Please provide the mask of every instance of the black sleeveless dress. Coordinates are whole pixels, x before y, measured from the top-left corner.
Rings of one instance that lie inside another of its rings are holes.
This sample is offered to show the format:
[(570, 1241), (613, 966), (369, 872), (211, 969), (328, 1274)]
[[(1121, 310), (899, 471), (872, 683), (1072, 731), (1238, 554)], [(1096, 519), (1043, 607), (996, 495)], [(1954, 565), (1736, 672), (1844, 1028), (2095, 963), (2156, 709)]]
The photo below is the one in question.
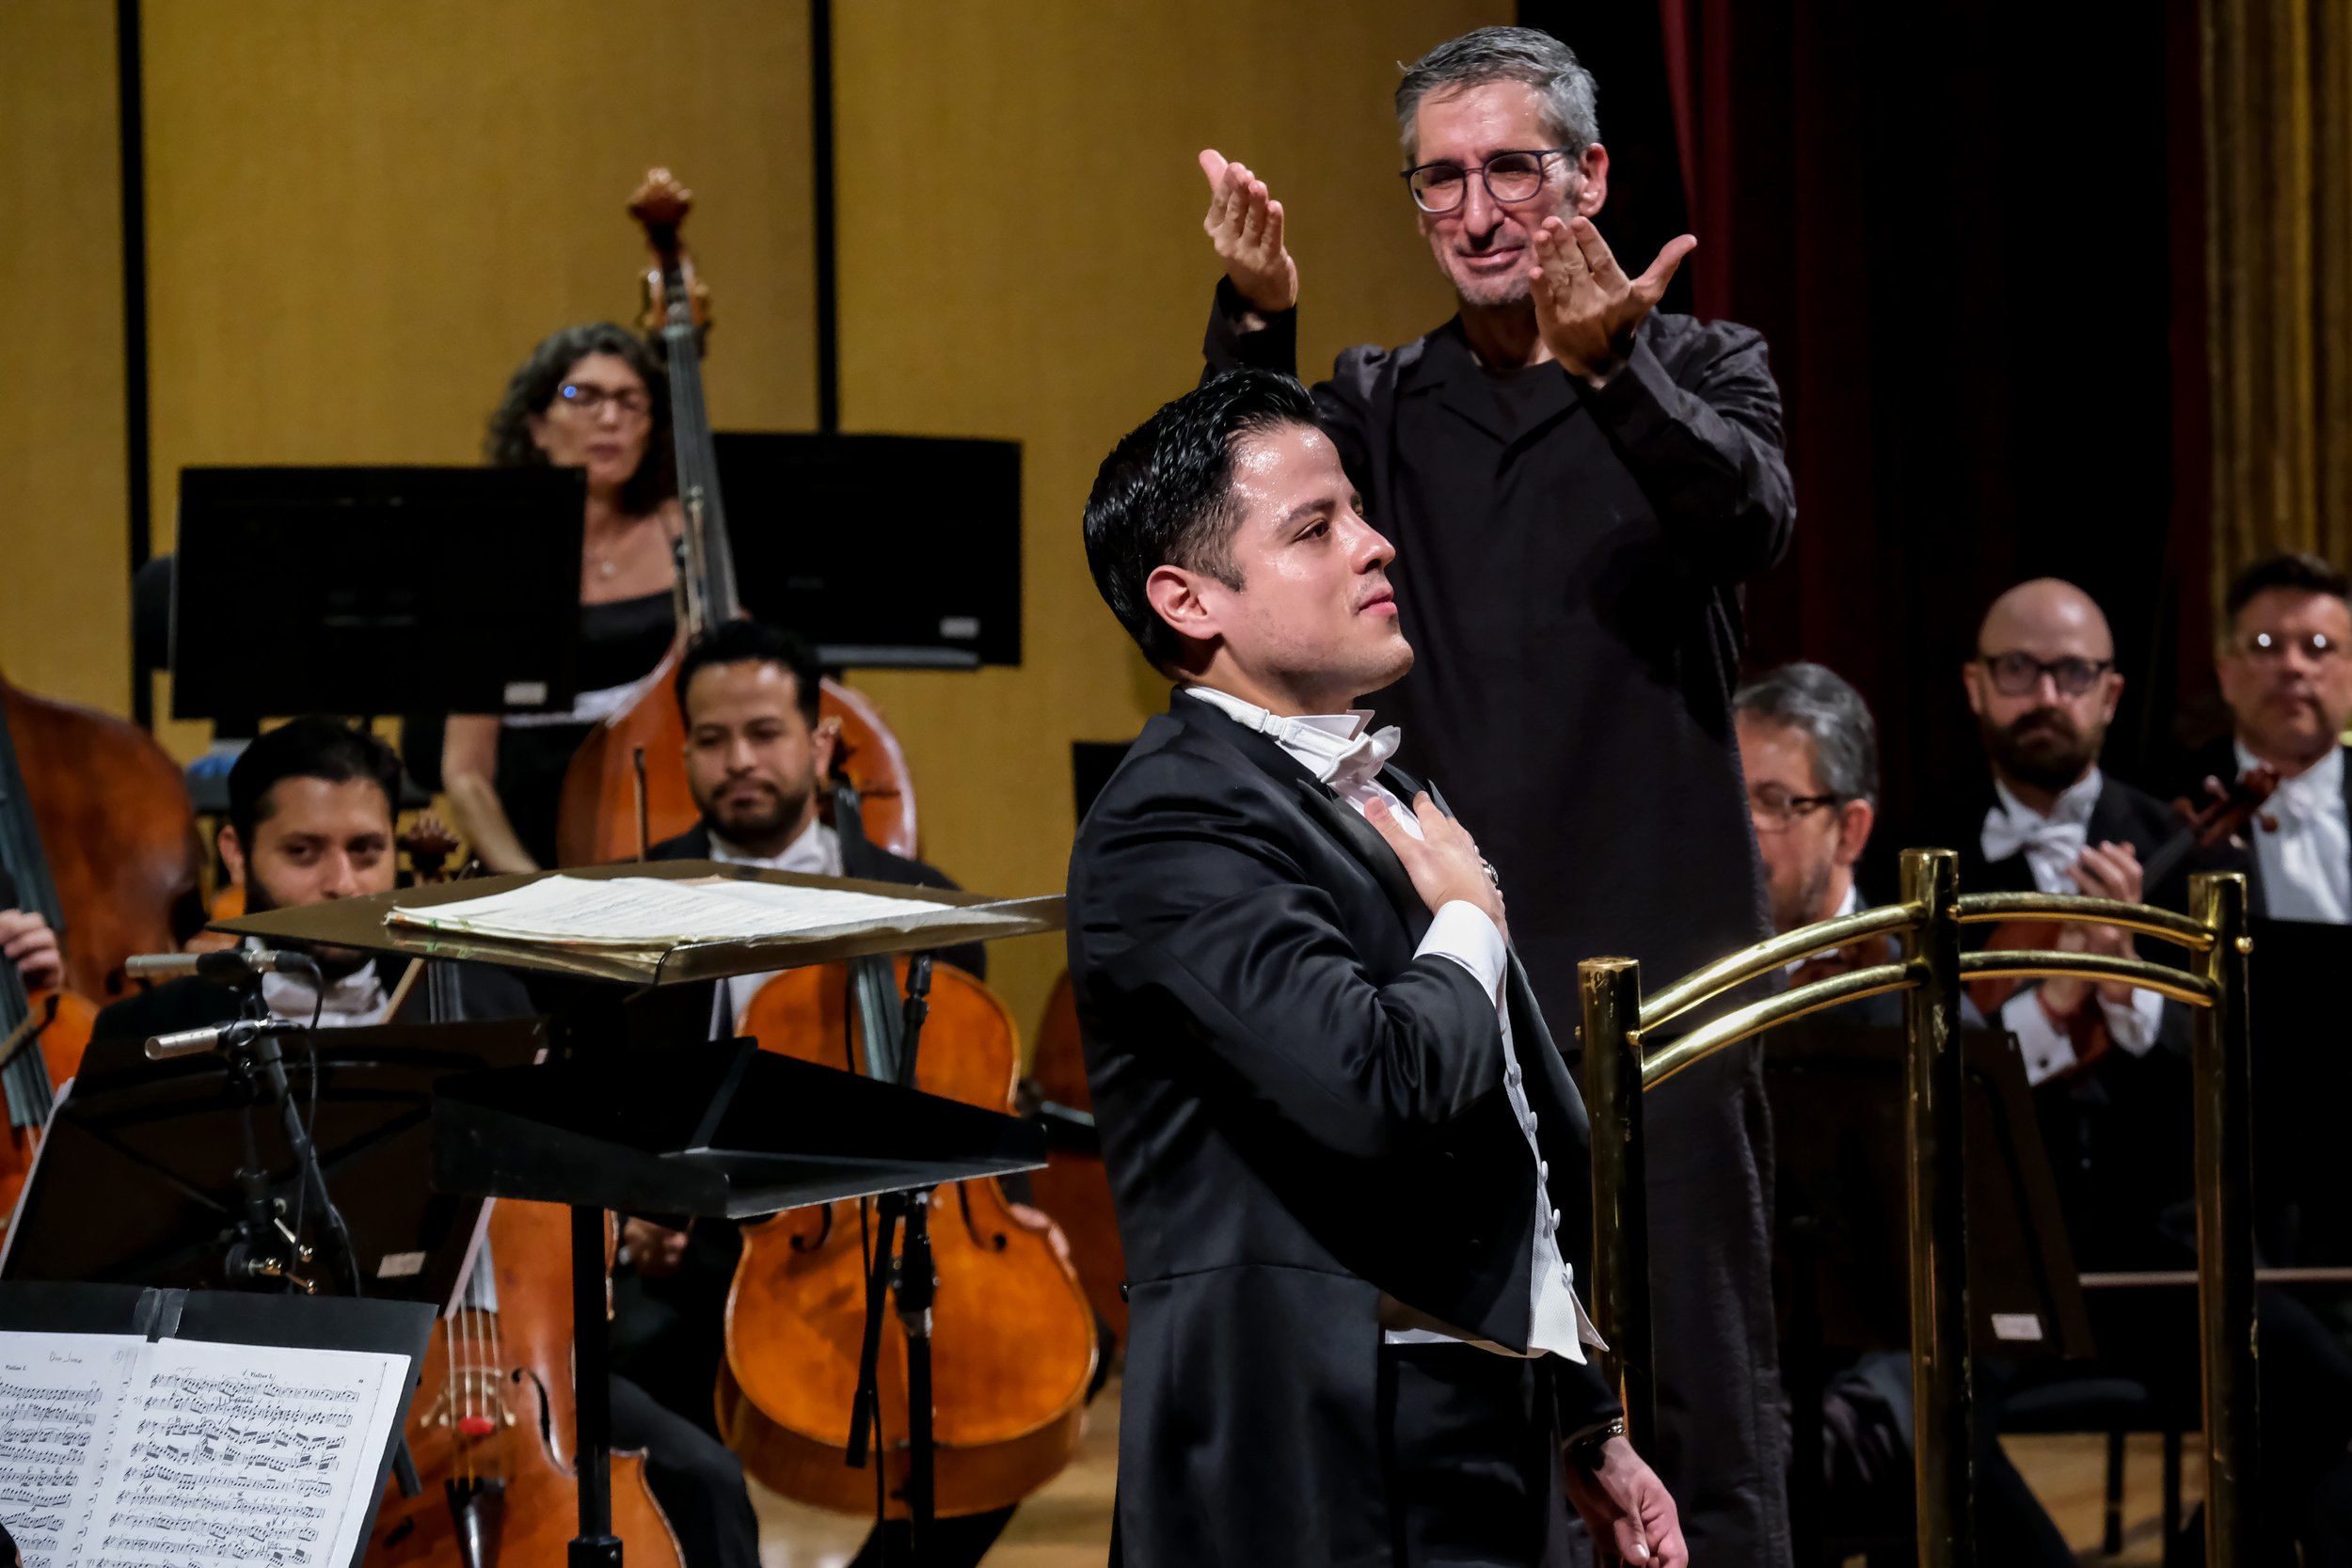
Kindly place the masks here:
[(675, 637), (675, 616), (673, 592), (665, 590), (652, 594), (581, 606), (578, 668), (580, 694), (570, 713), (556, 715), (508, 715), (501, 723), (497, 758), (497, 789), (505, 813), (519, 840), (539, 865), (554, 867), (561, 787), (572, 756), (596, 724), (625, 703), (637, 685), (660, 660)]

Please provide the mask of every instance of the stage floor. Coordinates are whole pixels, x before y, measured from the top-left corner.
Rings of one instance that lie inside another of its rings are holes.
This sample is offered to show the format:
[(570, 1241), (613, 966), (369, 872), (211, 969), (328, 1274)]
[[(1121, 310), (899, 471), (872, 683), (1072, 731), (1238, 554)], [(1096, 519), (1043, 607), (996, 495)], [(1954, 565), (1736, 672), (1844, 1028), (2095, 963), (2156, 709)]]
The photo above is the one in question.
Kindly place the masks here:
[[(2148, 1566), (2159, 1563), (2159, 1439), (2148, 1434), (2128, 1439), (2124, 1552), (2112, 1560), (2098, 1555), (2106, 1443), (2098, 1436), (2032, 1437), (2008, 1440), (2009, 1451), (2085, 1561)], [(1114, 1483), (1120, 1385), (1115, 1377), (1092, 1408), (1080, 1454), (1061, 1475), (1023, 1506), (987, 1560), (988, 1568), (1102, 1568), (1107, 1545)], [(789, 1503), (754, 1482), (751, 1488), (760, 1519), (763, 1568), (842, 1568), (864, 1538), (866, 1524)], [(2193, 1507), (2202, 1489), (2192, 1439), (2185, 1466), (2185, 1506)]]

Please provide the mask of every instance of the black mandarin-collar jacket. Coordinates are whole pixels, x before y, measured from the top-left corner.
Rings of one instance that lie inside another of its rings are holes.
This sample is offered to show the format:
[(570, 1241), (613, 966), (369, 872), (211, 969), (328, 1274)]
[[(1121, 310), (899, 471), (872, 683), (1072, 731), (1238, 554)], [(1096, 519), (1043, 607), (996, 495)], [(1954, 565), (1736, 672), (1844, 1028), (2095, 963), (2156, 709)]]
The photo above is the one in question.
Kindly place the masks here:
[[(1497, 1011), (1477, 979), (1451, 958), (1413, 956), (1431, 916), (1378, 833), (1274, 743), (1181, 694), (1146, 727), (1082, 824), (1071, 868), (1068, 944), (1089, 1073), (1130, 1274), (1132, 1318), (1121, 1419), (1120, 1532), (1129, 1565), (1246, 1562), (1388, 1563), (1391, 1528), (1377, 1412), (1381, 1292), (1486, 1340), (1525, 1347), (1536, 1211), (1534, 1157), (1509, 1110)], [(1589, 1250), (1589, 1134), (1582, 1103), (1515, 958), (1507, 980), (1516, 1051), (1580, 1291)], [(1562, 1429), (1579, 1430), (1615, 1408), (1595, 1368), (1549, 1357)], [(1391, 768), (1385, 781), (1407, 799), (1419, 786)]]

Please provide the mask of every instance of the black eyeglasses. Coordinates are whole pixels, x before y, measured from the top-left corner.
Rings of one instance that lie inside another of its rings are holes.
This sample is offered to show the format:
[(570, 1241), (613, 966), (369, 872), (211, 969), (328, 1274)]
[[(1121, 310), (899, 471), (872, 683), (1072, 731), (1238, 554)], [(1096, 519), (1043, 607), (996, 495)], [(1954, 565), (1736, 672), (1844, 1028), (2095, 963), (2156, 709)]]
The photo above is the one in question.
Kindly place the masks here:
[[(1550, 156), (1575, 152), (1578, 149), (1561, 147), (1543, 150), (1500, 151), (1475, 170), (1483, 180), (1489, 197), (1499, 203), (1513, 204), (1533, 198), (1543, 188), (1546, 162)], [(1467, 197), (1469, 170), (1452, 163), (1440, 162), (1419, 166), (1402, 173), (1419, 208), (1433, 214), (1450, 212), (1461, 206)]]
[(558, 388), (558, 400), (564, 405), (575, 409), (585, 418), (594, 419), (609, 403), (626, 419), (633, 420), (647, 417), (651, 407), (650, 394), (643, 388), (609, 388), (583, 383), (565, 383)]
[(1782, 832), (1792, 826), (1796, 820), (1811, 812), (1842, 804), (1845, 798), (1834, 793), (1811, 795), (1792, 795), (1779, 785), (1764, 784), (1750, 790), (1751, 816), (1758, 832)]
[(2323, 664), (2346, 653), (2346, 646), (2324, 633), (2315, 632), (2298, 635), (2260, 631), (2247, 635), (2240, 643), (2241, 652), (2249, 658), (2262, 662), (2274, 663), (2281, 661), (2290, 651), (2299, 651), (2313, 664)]
[(2004, 695), (2022, 696), (2033, 692), (2046, 673), (2062, 695), (2080, 696), (2088, 692), (2113, 665), (2112, 659), (2090, 659), (2072, 656), (2046, 662), (2020, 650), (1979, 657), (1990, 674), (1995, 689)]

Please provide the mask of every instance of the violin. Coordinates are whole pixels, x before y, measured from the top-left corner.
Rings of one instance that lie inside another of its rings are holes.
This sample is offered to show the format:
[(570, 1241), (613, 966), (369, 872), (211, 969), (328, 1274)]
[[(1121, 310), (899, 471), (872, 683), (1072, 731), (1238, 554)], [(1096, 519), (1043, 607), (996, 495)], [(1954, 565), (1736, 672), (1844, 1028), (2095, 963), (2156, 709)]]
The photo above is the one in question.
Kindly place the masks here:
[[(2193, 856), (2224, 844), (2254, 823), (2276, 831), (2262, 810), (2280, 784), (2280, 775), (2269, 767), (2256, 767), (2226, 785), (2209, 780), (2210, 798), (2201, 808), (2183, 796), (2171, 803), (2179, 826), (2151, 855), (2142, 869), (2142, 889), (2154, 890), (2179, 873)], [(2063, 927), (2059, 923), (2043, 921), (2006, 921), (1995, 925), (1985, 946), (1991, 950), (2028, 951), (2058, 949)], [(2067, 1075), (2080, 1075), (2109, 1049), (2112, 1044), (2102, 1009), (2087, 1006), (2072, 1024), (2076, 1061)], [(2023, 978), (2004, 976), (1966, 981), (1967, 994), (1989, 1019), (2026, 983)]]
[[(563, 1445), (574, 1430), (573, 1325), (569, 1211), (553, 1203), (493, 1199), (484, 1240), (458, 1306), (436, 1326), (404, 1432), (423, 1487), (414, 1498), (387, 1491), (365, 1560), (375, 1568), (564, 1568), (578, 1518), (578, 1475)], [(679, 1543), (645, 1481), (644, 1454), (615, 1451), (610, 1458), (612, 1528), (633, 1568), (683, 1568)], [(414, 960), (393, 990), (392, 1016), (421, 1011), (422, 1022), (456, 1018), (455, 972), (448, 965)]]
[[(589, 733), (567, 768), (558, 806), (558, 860), (565, 866), (606, 863), (636, 855), (641, 819), (647, 843), (691, 830), (699, 817), (683, 771), (684, 730), (672, 688), (685, 646), (711, 626), (742, 617), (700, 373), (701, 346), (709, 325), (709, 297), (679, 233), (692, 197), (666, 169), (656, 168), (633, 197), (628, 209), (643, 228), (654, 260), (646, 280), (649, 317), (657, 322), (669, 376), (679, 499), (685, 517), (678, 578), (678, 639), (627, 703)], [(917, 840), (914, 799), (901, 748), (869, 698), (827, 677), (820, 685), (819, 713), (838, 728), (837, 763), (867, 803), (867, 828), (874, 841), (900, 855), (914, 855)], [(638, 756), (648, 759), (640, 793)]]
[[(1049, 1221), (1010, 1206), (995, 1180), (972, 1180), (932, 1192), (928, 1223), (937, 1290), (931, 1341), (935, 1511), (942, 1517), (1010, 1508), (1057, 1474), (1074, 1453), (1099, 1350), (1089, 1299)], [(716, 1396), (722, 1434), (751, 1474), (794, 1500), (850, 1514), (873, 1512), (877, 1486), (871, 1471), (850, 1467), (851, 1432), (866, 1418), (855, 1406), (874, 1208), (871, 1198), (795, 1210), (744, 1227), (744, 1244), (729, 1298), (724, 1361)], [(756, 991), (739, 1027), (768, 1049), (845, 1070), (873, 1069), (866, 1042), (882, 1037), (909, 969), (903, 958), (870, 961), (853, 1011), (850, 965), (810, 966), (783, 973)], [(1006, 1113), (1012, 1110), (1019, 1069), (1019, 1032), (1006, 1008), (980, 982), (949, 966), (935, 966), (916, 1069), (917, 1089)], [(907, 1338), (896, 1314), (884, 1309), (878, 1370), (882, 1489), (890, 1517), (908, 1518)]]

